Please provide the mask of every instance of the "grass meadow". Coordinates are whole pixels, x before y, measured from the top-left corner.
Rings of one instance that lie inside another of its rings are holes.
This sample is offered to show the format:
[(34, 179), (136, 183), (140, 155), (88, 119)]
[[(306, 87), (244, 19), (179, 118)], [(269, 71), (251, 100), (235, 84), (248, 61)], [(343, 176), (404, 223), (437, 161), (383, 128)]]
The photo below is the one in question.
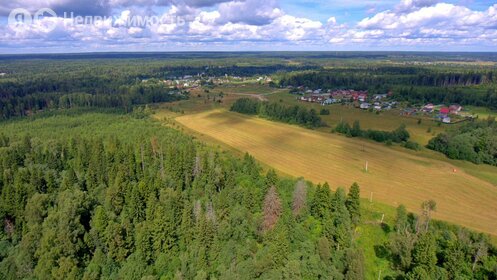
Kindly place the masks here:
[[(497, 168), (484, 165), (484, 171), (480, 171), (480, 166), (443, 159), (431, 158), (415, 152), (410, 152), (400, 147), (391, 147), (358, 139), (352, 139), (337, 135), (310, 130), (291, 125), (277, 123), (254, 117), (249, 117), (220, 109), (201, 113), (178, 116), (176, 121), (203, 139), (212, 140), (237, 150), (250, 153), (262, 162), (286, 174), (303, 177), (315, 183), (328, 181), (333, 188), (340, 186), (349, 187), (354, 181), (360, 184), (364, 198), (368, 199), (372, 195), (374, 200), (393, 206), (404, 204), (413, 212), (418, 212), (422, 201), (433, 199), (437, 202), (437, 211), (433, 217), (492, 234), (497, 236), (497, 190), (494, 179)], [(364, 169), (368, 162), (368, 172)]]

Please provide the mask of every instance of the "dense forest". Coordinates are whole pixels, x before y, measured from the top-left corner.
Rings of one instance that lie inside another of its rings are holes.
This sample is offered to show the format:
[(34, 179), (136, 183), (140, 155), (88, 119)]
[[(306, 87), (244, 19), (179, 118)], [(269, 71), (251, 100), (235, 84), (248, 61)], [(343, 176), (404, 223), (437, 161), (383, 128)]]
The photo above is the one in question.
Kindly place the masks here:
[[(139, 279), (143, 276), (162, 276), (168, 279), (240, 279), (285, 277), (322, 278), (362, 278), (363, 266), (360, 250), (352, 245), (352, 226), (359, 221), (359, 190), (358, 185), (347, 195), (343, 189), (331, 194), (329, 186), (322, 187), (322, 195), (310, 200), (308, 194), (314, 192), (305, 181), (280, 180), (273, 171), (261, 176), (261, 169), (249, 155), (239, 160), (195, 144), (190, 138), (173, 131), (166, 130), (155, 137), (137, 142), (123, 142), (114, 137), (102, 139), (92, 138), (70, 138), (45, 142), (26, 136), (19, 140), (3, 135), (1, 139), (0, 181), (2, 185), (0, 215), (5, 226), (1, 239), (0, 269), (3, 279), (35, 278), (40, 279), (102, 279)], [(323, 218), (334, 222), (324, 227)]]
[(308, 109), (302, 106), (287, 106), (273, 102), (259, 102), (256, 100), (248, 98), (241, 98), (234, 102), (231, 108), (231, 111), (252, 115), (258, 115), (264, 118), (277, 121), (301, 125), (310, 128), (316, 128), (325, 125), (317, 113), (315, 109)]
[(455, 104), (481, 106), (493, 109), (497, 109), (497, 88), (493, 87), (485, 89), (458, 88), (444, 87), (400, 87), (393, 91), (393, 98), (400, 101), (405, 101), (416, 104), (432, 103), (439, 104)]
[[(274, 171), (264, 172), (250, 155), (239, 158), (209, 148), (174, 130), (162, 127), (147, 119), (87, 114), (35, 119), (31, 121), (15, 121), (0, 138), (0, 217), (4, 225), (0, 235), (0, 279), (36, 278), (40, 279), (183, 279), (365, 279), (364, 251), (357, 243), (364, 214), (359, 197), (361, 188), (355, 183), (346, 192), (342, 187), (333, 192), (328, 184), (315, 186), (305, 181), (280, 178)], [(389, 241), (375, 245), (377, 256), (390, 261), (392, 276), (401, 279), (495, 279), (497, 275), (497, 252), (486, 236), (431, 220), (431, 213), (436, 210), (436, 202), (428, 201), (422, 204), (422, 214), (418, 216), (408, 213), (402, 205), (398, 208), (395, 226), (383, 225)], [(63, 131), (54, 133), (52, 125), (64, 126)], [(26, 132), (37, 131), (37, 137), (29, 137)], [(137, 125), (143, 128), (140, 133), (133, 133)], [(72, 137), (76, 131), (83, 132), (80, 137)], [(96, 135), (91, 136), (95, 126), (99, 128)], [(110, 121), (120, 117), (120, 122)]]
[(96, 80), (87, 85), (83, 83), (79, 85), (71, 80), (65, 80), (70, 86), (59, 85), (44, 81), (44, 85), (39, 84), (35, 81), (26, 87), (22, 85), (13, 83), (0, 83), (0, 119), (7, 119), (16, 116), (23, 116), (47, 109), (61, 109), (83, 107), (114, 108), (121, 108), (127, 111), (131, 111), (133, 105), (163, 102), (168, 102), (187, 98), (187, 92), (180, 92), (169, 88), (156, 80), (149, 80), (145, 82), (140, 81), (133, 84), (127, 85)]
[(442, 152), (450, 158), (470, 161), (479, 164), (484, 163), (497, 166), (497, 124), (493, 118), (490, 118), (486, 121), (474, 121), (455, 128), (449, 129), (446, 133), (442, 133), (431, 139), (427, 146), (429, 148), (436, 151)]
[(497, 72), (490, 70), (485, 71), (479, 70), (464, 72), (457, 70), (448, 71), (427, 69), (422, 67), (407, 67), (381, 66), (372, 68), (340, 68), (317, 71), (310, 71), (299, 73), (290, 73), (282, 77), (280, 81), (280, 85), (285, 86), (302, 86), (312, 88), (334, 89), (342, 87), (363, 89), (382, 85), (431, 86), (440, 87), (461, 85), (462, 86), (486, 84), (497, 82)]
[(318, 69), (321, 67), (315, 66), (293, 66), (281, 65), (259, 66), (242, 66), (232, 65), (234, 66), (197, 67), (187, 66), (181, 67), (177, 66), (169, 67), (171, 66), (159, 68), (156, 75), (170, 78), (181, 77), (188, 75), (200, 75), (210, 77), (218, 77), (226, 75), (244, 77), (249, 77), (257, 75), (270, 75), (279, 72), (283, 72), (302, 71), (314, 69)]
[(497, 91), (495, 86), (497, 82), (497, 72), (493, 70), (485, 70), (471, 69), (464, 72), (460, 69), (426, 69), (422, 67), (403, 67), (384, 66), (373, 68), (340, 68), (329, 70), (284, 74), (279, 82), (280, 86), (302, 86), (314, 89), (334, 89), (341, 88), (363, 90), (367, 90), (372, 94), (392, 92), (395, 99), (401, 101), (408, 101), (414, 103), (454, 103), (464, 105), (471, 105), (482, 106), (497, 109)]
[(103, 60), (71, 60), (66, 62), (49, 60), (45, 61), (9, 61), (0, 67), (0, 73), (7, 73), (6, 77), (0, 76), (0, 119), (7, 119), (14, 116), (22, 116), (46, 109), (77, 107), (123, 108), (129, 112), (132, 105), (172, 101), (184, 98), (185, 92), (181, 92), (161, 82), (165, 79), (175, 79), (187, 76), (196, 76), (200, 79), (207, 79), (211, 77), (221, 77), (225, 75), (247, 77), (259, 75), (269, 75), (277, 72), (300, 71), (320, 68), (312, 65), (291, 66), (279, 63), (269, 64), (263, 60), (259, 65), (250, 65), (238, 66), (231, 60), (226, 60), (224, 64), (217, 62), (208, 61), (203, 64), (197, 62), (161, 61), (157, 62), (146, 60)]

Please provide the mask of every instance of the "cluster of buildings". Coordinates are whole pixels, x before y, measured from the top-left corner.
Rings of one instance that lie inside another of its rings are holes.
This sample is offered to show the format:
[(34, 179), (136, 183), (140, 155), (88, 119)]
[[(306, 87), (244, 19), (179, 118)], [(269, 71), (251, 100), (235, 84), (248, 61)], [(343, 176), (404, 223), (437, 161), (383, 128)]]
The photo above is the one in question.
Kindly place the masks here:
[(163, 82), (171, 88), (184, 89), (190, 89), (194, 88), (199, 87), (201, 83), (201, 79), (199, 77), (195, 77), (187, 75), (177, 79), (172, 79), (164, 80)]
[(268, 76), (261, 76), (256, 79), (256, 81), (260, 83), (267, 84), (271, 83), (272, 82), (273, 82), (272, 78)]
[(339, 103), (355, 103), (357, 107), (367, 110), (369, 109), (380, 110), (388, 110), (393, 108), (398, 103), (394, 101), (386, 101), (391, 94), (378, 94), (371, 96), (368, 95), (368, 91), (346, 90), (337, 90), (333, 91), (329, 90), (323, 93), (321, 89), (315, 90), (308, 90), (302, 93), (302, 96), (298, 98), (300, 101), (318, 103), (322, 105), (327, 105)]
[[(227, 84), (234, 81), (241, 82), (246, 81), (248, 78), (237, 76), (229, 76), (227, 73), (223, 76), (208, 76), (204, 73), (200, 73), (196, 75), (186, 75), (178, 77), (172, 77), (162, 81), (164, 83), (171, 88), (176, 88), (182, 90), (194, 89), (206, 84), (213, 85), (220, 85)], [(272, 81), (270, 77), (264, 76), (265, 77), (260, 77), (256, 80), (261, 83), (268, 83)], [(147, 82), (144, 79), (143, 82)]]
[(452, 117), (457, 116), (461, 116), (462, 114), (463, 107), (457, 104), (449, 105), (451, 106), (440, 105), (436, 105), (429, 103), (422, 107), (418, 109), (419, 108), (406, 108), (400, 113), (407, 116), (417, 115), (420, 114), (433, 116), (433, 118), (444, 123), (448, 124), (452, 123)]
[(183, 76), (170, 79), (163, 80), (164, 83), (171, 88), (176, 88), (181, 90), (194, 89), (206, 84), (216, 85), (220, 85), (228, 83), (234, 81), (242, 81), (245, 79), (237, 76), (228, 76), (228, 75), (217, 77), (205, 77), (204, 74), (199, 74), (194, 76), (188, 75)]

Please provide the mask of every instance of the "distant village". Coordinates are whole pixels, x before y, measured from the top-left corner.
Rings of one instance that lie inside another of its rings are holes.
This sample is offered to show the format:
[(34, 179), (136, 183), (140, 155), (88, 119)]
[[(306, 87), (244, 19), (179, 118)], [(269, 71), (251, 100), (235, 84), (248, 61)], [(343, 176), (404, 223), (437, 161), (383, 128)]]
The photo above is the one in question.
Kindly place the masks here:
[[(249, 80), (254, 80), (254, 78), (250, 78), (235, 76), (230, 76), (226, 74), (224, 76), (216, 77), (208, 77), (203, 74), (191, 75), (186, 75), (181, 77), (177, 77), (164, 80), (162, 81), (172, 89), (184, 90), (188, 90), (197, 88), (201, 86), (208, 85), (220, 85), (227, 84), (233, 82), (245, 82)], [(255, 81), (260, 84), (268, 84), (272, 82), (272, 79), (268, 76), (260, 76), (255, 79)]]
[(404, 108), (401, 112), (402, 115), (409, 116), (427, 116), (432, 117), (436, 120), (446, 124), (450, 124), (455, 123), (474, 118), (474, 116), (468, 112), (463, 111), (463, 107), (457, 104), (453, 104), (449, 106), (443, 104), (437, 105), (431, 104), (433, 103), (429, 103), (419, 108)]
[(320, 89), (314, 90), (305, 90), (297, 88), (302, 91), (296, 91), (301, 96), (297, 98), (303, 102), (309, 102), (318, 103), (322, 105), (340, 104), (355, 104), (359, 108), (366, 110), (370, 110), (370, 109), (378, 111), (389, 110), (397, 106), (397, 102), (390, 100), (391, 94), (390, 92), (386, 94), (376, 94), (369, 98), (368, 91), (346, 90), (341, 89), (332, 91), (330, 90), (324, 91)]
[[(308, 102), (317, 103), (322, 105), (341, 104), (352, 104), (356, 107), (364, 110), (383, 111), (387, 111), (399, 107), (399, 103), (392, 99), (392, 93), (390, 92), (383, 94), (376, 94), (369, 96), (368, 91), (352, 90), (348, 89), (330, 90), (325, 91), (321, 89), (312, 90), (300, 87), (296, 88), (292, 88), (291, 92), (298, 95), (297, 99), (302, 102)], [(475, 117), (469, 113), (463, 111), (463, 107), (457, 104), (453, 104), (449, 106), (443, 105), (435, 105), (430, 103), (419, 107), (408, 107), (400, 109), (400, 114), (404, 116), (423, 116), (432, 118), (437, 121), (448, 124), (455, 123)]]

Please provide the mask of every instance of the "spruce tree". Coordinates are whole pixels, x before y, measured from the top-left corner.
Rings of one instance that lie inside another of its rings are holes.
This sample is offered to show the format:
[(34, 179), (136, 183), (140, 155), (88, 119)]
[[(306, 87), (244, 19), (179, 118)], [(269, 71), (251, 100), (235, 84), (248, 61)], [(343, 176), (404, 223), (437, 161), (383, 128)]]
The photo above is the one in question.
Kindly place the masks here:
[(346, 205), (350, 215), (353, 225), (356, 226), (360, 223), (361, 216), (360, 201), (360, 188), (358, 184), (354, 182), (349, 191), (346, 202)]

